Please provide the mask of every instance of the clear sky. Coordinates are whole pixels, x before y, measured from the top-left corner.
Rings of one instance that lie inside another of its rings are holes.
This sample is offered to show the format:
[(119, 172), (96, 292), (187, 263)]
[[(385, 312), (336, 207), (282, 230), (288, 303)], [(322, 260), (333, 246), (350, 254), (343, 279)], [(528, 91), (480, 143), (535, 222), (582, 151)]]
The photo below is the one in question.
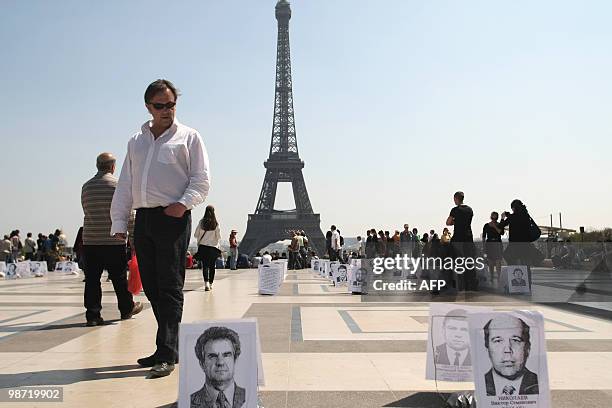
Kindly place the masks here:
[[(293, 0), (290, 30), (297, 135), (308, 190), (314, 210), (320, 213), (324, 232), (334, 222), (347, 237), (362, 233), (367, 228), (398, 229), (406, 222), (422, 230), (441, 229), (452, 205), (452, 192), (461, 189), (475, 212), (473, 228), (478, 231), (492, 210), (507, 210), (512, 199), (521, 197), (538, 223), (547, 224), (551, 213), (563, 212), (564, 227), (611, 227), (612, 77), (612, 1), (535, 1)], [(276, 46), (275, 0), (191, 1), (157, 1), (3, 0), (0, 16), (1, 57), (0, 62), (0, 136), (2, 187), (0, 231), (7, 233), (14, 228), (35, 233), (63, 228), (71, 241), (82, 221), (80, 186), (95, 173), (95, 156), (102, 151), (114, 152), (122, 164), (128, 139), (148, 117), (142, 98), (146, 85), (159, 77), (170, 79), (182, 90), (176, 117), (201, 132), (211, 158), (212, 188), (208, 201), (215, 205), (225, 236), (232, 227), (244, 232), (248, 214), (254, 210), (260, 192), (271, 134)], [(276, 208), (293, 208), (288, 186), (281, 186)], [(202, 216), (204, 205), (194, 210), (194, 220)]]

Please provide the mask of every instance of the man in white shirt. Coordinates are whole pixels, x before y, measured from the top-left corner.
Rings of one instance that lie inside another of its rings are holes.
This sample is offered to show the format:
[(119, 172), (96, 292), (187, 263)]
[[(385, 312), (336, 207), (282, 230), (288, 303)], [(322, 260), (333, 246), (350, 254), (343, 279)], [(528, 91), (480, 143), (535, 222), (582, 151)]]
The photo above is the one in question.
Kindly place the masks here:
[(208, 156), (201, 137), (197, 131), (178, 122), (175, 117), (175, 108), (178, 92), (172, 83), (166, 80), (157, 80), (149, 85), (145, 93), (145, 104), (153, 119), (144, 123), (140, 131), (129, 140), (127, 153), (111, 206), (112, 235), (125, 238), (129, 216), (132, 209), (136, 209), (134, 242), (144, 291), (151, 304), (158, 326), (156, 341), (157, 349), (153, 355), (137, 360), (141, 366), (152, 367), (151, 376), (158, 377), (170, 375), (178, 358), (178, 329), (183, 310), (183, 290), (185, 275), (185, 259), (191, 232), (191, 208), (203, 202), (208, 194), (210, 183)]
[(264, 265), (270, 264), (272, 261), (272, 256), (266, 251), (262, 257), (261, 264)]
[[(331, 248), (332, 250), (330, 256), (330, 261), (334, 261), (338, 260), (339, 252), (341, 248), (340, 241), (340, 235), (335, 225), (332, 225), (331, 228), (332, 235), (331, 238)], [(332, 256), (333, 254), (333, 258), (332, 260)]]

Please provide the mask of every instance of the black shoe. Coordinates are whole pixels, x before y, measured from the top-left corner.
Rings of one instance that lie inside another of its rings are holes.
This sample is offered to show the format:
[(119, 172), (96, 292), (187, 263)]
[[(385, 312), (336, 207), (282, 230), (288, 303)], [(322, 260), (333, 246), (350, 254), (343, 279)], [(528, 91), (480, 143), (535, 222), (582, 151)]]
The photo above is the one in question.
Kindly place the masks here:
[(153, 355), (146, 357), (138, 359), (137, 362), (141, 367), (153, 367), (156, 363), (155, 353)]
[(176, 366), (172, 363), (164, 362), (159, 362), (154, 365), (150, 371), (151, 378), (155, 378), (164, 377), (169, 375), (174, 371), (175, 367)]
[(121, 316), (121, 320), (125, 320), (129, 319), (143, 310), (143, 304), (140, 302), (134, 302), (132, 310), (127, 314)]
[(90, 320), (87, 320), (86, 325), (86, 327), (91, 327), (104, 325), (104, 321), (102, 317), (98, 317)]

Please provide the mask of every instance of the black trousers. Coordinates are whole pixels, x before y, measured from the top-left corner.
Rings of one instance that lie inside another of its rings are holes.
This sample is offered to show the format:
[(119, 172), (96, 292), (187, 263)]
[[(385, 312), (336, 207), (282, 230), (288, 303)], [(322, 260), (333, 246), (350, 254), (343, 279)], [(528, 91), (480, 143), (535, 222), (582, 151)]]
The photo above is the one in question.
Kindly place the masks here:
[(102, 297), (101, 285), (100, 280), (103, 270), (106, 269), (112, 282), (118, 302), (118, 307), (122, 316), (130, 313), (133, 307), (133, 295), (128, 291), (127, 280), (127, 265), (125, 245), (84, 245), (83, 250), (88, 260), (85, 266), (85, 277), (86, 275), (84, 298), (84, 305), (86, 309), (86, 320), (92, 320), (100, 317), (102, 307), (101, 303)]
[(217, 248), (209, 246), (203, 245), (199, 245), (199, 253), (202, 259), (203, 277), (204, 281), (212, 284), (214, 280), (216, 269), (216, 261), (220, 254), (220, 252)]
[(151, 304), (158, 326), (156, 338), (156, 348), (155, 356), (157, 361), (173, 363), (178, 360), (178, 332), (183, 310), (183, 290), (185, 275), (186, 252), (191, 232), (191, 214), (189, 210), (180, 218), (172, 217), (165, 215), (163, 207), (137, 209), (134, 232), (134, 242), (143, 288), (146, 295)]
[[(466, 268), (463, 274), (459, 274), (455, 273), (456, 285), (457, 290), (462, 291), (474, 291), (478, 290), (478, 281), (475, 269), (473, 268)], [(459, 242), (451, 240), (451, 252), (453, 258), (475, 258), (476, 254), (476, 248), (474, 242)]]

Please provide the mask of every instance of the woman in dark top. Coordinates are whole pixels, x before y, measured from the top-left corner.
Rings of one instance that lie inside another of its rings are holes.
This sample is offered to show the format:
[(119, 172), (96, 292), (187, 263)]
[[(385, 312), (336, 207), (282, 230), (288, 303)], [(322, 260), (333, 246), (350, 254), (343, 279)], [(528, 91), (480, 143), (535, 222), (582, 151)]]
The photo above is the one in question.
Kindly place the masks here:
[(533, 265), (541, 254), (531, 243), (530, 230), (531, 219), (525, 205), (519, 200), (515, 199), (511, 204), (512, 213), (504, 212), (502, 215), (502, 220), (499, 225), (500, 232), (509, 225), (509, 245), (503, 255), (509, 265)]
[(483, 226), (482, 238), (484, 245), (484, 251), (486, 255), (492, 281), (495, 276), (495, 270), (497, 270), (497, 276), (499, 277), (501, 273), (502, 247), (501, 237), (504, 231), (498, 222), (499, 214), (496, 212), (491, 212), (491, 221)]

